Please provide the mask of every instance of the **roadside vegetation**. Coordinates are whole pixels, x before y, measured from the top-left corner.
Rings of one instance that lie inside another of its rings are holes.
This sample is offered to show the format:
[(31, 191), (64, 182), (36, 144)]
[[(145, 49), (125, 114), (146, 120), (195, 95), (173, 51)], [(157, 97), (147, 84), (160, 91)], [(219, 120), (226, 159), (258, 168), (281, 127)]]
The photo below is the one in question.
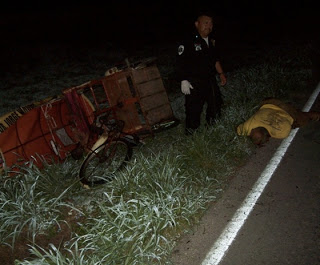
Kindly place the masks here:
[[(191, 230), (198, 222), (210, 203), (217, 201), (240, 166), (244, 164), (255, 148), (247, 138), (236, 136), (235, 127), (244, 121), (257, 110), (259, 102), (266, 97), (275, 97), (291, 101), (295, 101), (304, 96), (310, 88), (311, 73), (308, 52), (308, 46), (295, 44), (275, 47), (247, 62), (244, 57), (238, 60), (239, 67), (234, 68), (227, 72), (228, 86), (221, 88), (225, 103), (221, 117), (213, 127), (201, 127), (194, 135), (186, 137), (184, 133), (184, 100), (176, 83), (172, 80), (174, 59), (166, 50), (160, 50), (157, 55), (159, 59), (158, 65), (166, 85), (175, 115), (182, 122), (179, 126), (144, 139), (144, 143), (134, 148), (134, 154), (124, 170), (118, 172), (113, 180), (105, 184), (89, 189), (83, 189), (77, 178), (80, 162), (68, 159), (62, 164), (47, 165), (42, 171), (38, 169), (29, 161), (15, 178), (8, 177), (9, 172), (0, 178), (0, 230), (1, 252), (7, 255), (12, 251), (16, 260), (16, 264), (129, 264), (170, 264), (170, 254), (178, 237), (182, 234)], [(106, 66), (103, 62), (96, 59), (94, 65), (99, 65), (99, 70)], [(15, 97), (13, 86), (9, 97)], [(24, 245), (24, 252), (18, 252)], [(42, 85), (37, 92), (42, 93)]]

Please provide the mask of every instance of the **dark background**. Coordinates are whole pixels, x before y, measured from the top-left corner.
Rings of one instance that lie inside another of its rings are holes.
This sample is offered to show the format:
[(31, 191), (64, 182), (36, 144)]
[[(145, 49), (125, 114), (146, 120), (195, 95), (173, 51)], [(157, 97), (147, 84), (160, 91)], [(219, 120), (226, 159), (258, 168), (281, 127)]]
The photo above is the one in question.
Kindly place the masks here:
[(164, 41), (172, 41), (182, 33), (192, 27), (197, 10), (206, 8), (213, 11), (215, 17), (215, 28), (218, 33), (229, 39), (238, 38), (242, 35), (258, 34), (260, 37), (267, 38), (271, 35), (289, 35), (304, 38), (311, 37), (315, 30), (320, 24), (315, 15), (316, 8), (307, 1), (293, 1), (289, 2), (271, 0), (267, 2), (259, 1), (211, 1), (200, 5), (196, 3), (201, 1), (152, 1), (148, 4), (144, 1), (73, 1), (36, 1), (13, 2), (2, 4), (1, 13), (1, 19), (2, 41), (7, 42), (15, 41), (22, 42), (35, 41), (50, 42), (103, 40), (118, 41), (140, 41), (145, 42)]
[[(152, 1), (148, 3), (144, 1), (77, 1), (73, 0), (39, 1), (32, 0), (23, 2), (15, 1), (7, 3), (2, 3), (0, 11), (1, 51), (2, 65), (19, 58), (28, 57), (27, 47), (33, 48), (39, 45), (56, 44), (69, 45), (74, 48), (84, 46), (99, 47), (109, 45), (120, 47), (133, 54), (136, 49), (140, 49), (145, 46), (175, 43), (192, 30), (195, 17), (198, 10), (207, 8), (215, 15), (214, 22), (214, 31), (215, 37), (221, 44), (234, 45), (260, 45), (265, 42), (294, 39), (295, 40), (309, 40), (318, 45), (320, 22), (316, 15), (317, 8), (312, 5), (312, 1), (285, 1), (275, 0), (265, 1), (209, 1), (208, 3), (201, 1)], [(18, 52), (23, 48), (24, 53)], [(202, 3), (201, 7), (198, 2)]]

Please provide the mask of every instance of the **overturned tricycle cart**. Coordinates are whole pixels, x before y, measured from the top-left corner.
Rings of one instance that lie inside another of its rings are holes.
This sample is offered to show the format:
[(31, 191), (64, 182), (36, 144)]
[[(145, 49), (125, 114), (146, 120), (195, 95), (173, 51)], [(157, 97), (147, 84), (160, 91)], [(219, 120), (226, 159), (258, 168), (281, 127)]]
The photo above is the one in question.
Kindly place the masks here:
[(83, 152), (87, 155), (82, 163), (79, 175), (82, 182), (87, 185), (99, 184), (112, 177), (113, 173), (124, 165), (124, 162), (130, 159), (132, 152), (132, 146), (138, 143), (141, 136), (151, 135), (159, 129), (175, 126), (178, 122), (174, 115), (159, 71), (157, 67), (155, 58), (149, 58), (132, 64), (127, 61), (125, 65), (120, 67), (115, 67), (106, 72), (105, 76), (96, 80), (92, 80), (81, 85), (69, 88), (63, 90), (61, 95), (36, 102), (7, 114), (0, 118), (0, 125), (3, 129), (0, 134), (0, 143), (1, 153), (0, 166), (5, 170), (16, 168), (30, 160), (40, 167), (45, 163), (62, 161), (71, 154), (75, 159), (83, 157)]

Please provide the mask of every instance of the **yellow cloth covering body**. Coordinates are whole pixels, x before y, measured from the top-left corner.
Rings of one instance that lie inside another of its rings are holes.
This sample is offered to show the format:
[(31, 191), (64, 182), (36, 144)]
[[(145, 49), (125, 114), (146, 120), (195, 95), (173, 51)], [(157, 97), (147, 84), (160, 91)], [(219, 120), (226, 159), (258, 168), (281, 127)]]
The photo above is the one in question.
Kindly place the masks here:
[(252, 129), (259, 127), (263, 127), (268, 130), (271, 137), (281, 139), (286, 138), (289, 134), (291, 130), (294, 119), (285, 111), (279, 107), (275, 105), (271, 104), (265, 104), (250, 118), (244, 123), (239, 125), (237, 129), (238, 135), (242, 135), (249, 136)]

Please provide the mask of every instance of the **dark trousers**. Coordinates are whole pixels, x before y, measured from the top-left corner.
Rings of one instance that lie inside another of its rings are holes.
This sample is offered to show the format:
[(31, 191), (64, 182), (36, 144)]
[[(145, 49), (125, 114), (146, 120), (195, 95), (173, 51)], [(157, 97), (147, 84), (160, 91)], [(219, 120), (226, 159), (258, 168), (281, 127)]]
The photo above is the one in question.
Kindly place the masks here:
[(192, 82), (193, 89), (191, 89), (191, 94), (185, 96), (185, 101), (186, 123), (186, 133), (190, 133), (198, 128), (200, 125), (201, 114), (203, 110), (205, 103), (207, 104), (206, 115), (206, 120), (208, 124), (213, 124), (215, 119), (219, 117), (221, 113), (222, 101), (221, 93), (219, 88), (215, 80), (207, 82)]

